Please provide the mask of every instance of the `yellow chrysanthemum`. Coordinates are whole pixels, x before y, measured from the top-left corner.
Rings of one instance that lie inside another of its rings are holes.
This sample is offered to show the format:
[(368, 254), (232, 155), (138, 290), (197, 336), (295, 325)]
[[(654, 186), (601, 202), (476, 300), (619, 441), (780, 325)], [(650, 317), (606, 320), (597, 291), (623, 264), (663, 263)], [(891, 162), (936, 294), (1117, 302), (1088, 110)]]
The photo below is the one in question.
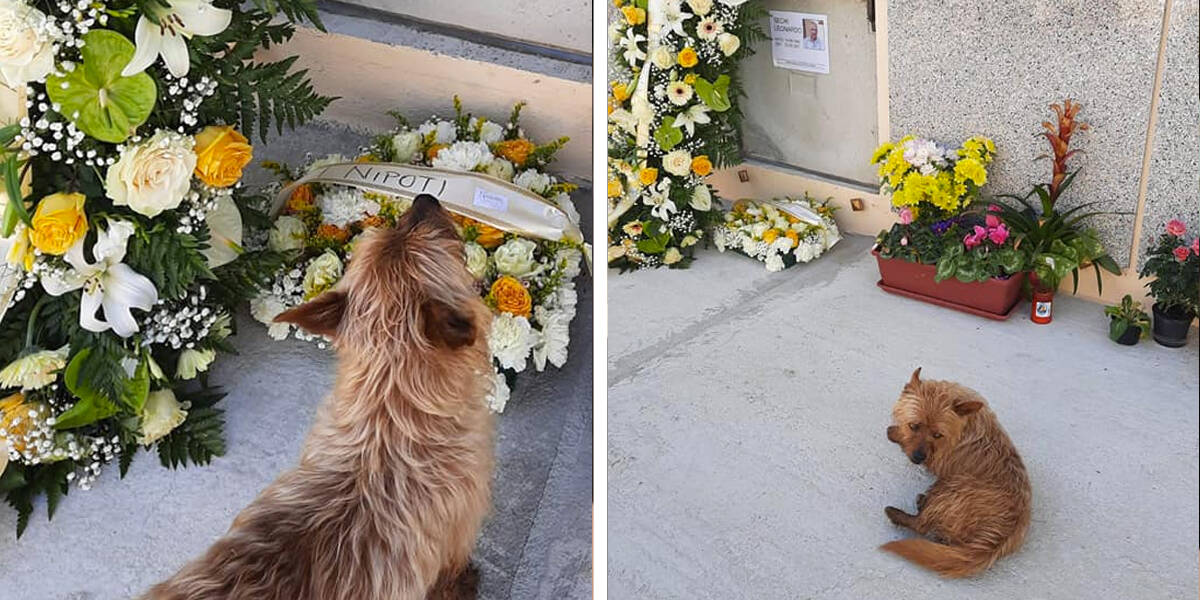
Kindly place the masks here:
[(780, 232), (773, 228), (764, 231), (762, 237), (763, 241), (769, 244), (773, 243), (779, 236)]
[(983, 186), (987, 180), (987, 173), (980, 161), (974, 158), (963, 158), (956, 163), (954, 169), (954, 177), (960, 182), (970, 181), (977, 186)]
[(894, 146), (894, 145), (889, 142), (878, 147), (871, 156), (870, 164), (877, 164), (887, 156)]

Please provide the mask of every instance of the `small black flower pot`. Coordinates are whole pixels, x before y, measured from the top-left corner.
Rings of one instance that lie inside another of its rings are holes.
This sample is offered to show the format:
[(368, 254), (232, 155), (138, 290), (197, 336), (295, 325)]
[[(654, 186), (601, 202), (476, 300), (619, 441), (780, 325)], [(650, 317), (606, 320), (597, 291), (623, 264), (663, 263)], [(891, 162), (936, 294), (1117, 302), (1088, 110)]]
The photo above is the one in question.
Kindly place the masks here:
[(1186, 345), (1188, 332), (1194, 315), (1185, 309), (1178, 309), (1163, 311), (1156, 302), (1152, 307), (1153, 317), (1153, 336), (1156, 342), (1167, 347), (1181, 347)]
[(1130, 346), (1135, 345), (1139, 342), (1141, 335), (1142, 329), (1135, 324), (1130, 324), (1122, 334), (1115, 340), (1118, 344)]

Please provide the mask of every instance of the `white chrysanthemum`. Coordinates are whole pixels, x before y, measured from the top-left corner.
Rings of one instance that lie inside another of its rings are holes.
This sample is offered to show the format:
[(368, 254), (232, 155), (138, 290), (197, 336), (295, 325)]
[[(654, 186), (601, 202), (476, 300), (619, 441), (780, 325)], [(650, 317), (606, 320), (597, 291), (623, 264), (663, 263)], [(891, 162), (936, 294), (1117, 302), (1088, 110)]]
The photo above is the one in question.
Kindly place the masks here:
[(435, 133), (434, 139), (434, 143), (439, 144), (449, 144), (454, 143), (457, 139), (457, 127), (453, 122), (447, 121), (427, 121), (420, 126), (418, 130), (424, 137), (431, 133)]
[(780, 271), (785, 267), (781, 256), (775, 253), (771, 253), (767, 257), (765, 261), (766, 270), (769, 272), (776, 272)]
[(303, 247), (306, 233), (306, 227), (303, 221), (297, 217), (289, 215), (285, 215), (277, 218), (268, 237), (268, 246), (272, 251), (280, 252), (299, 249)]
[(494, 158), (487, 145), (481, 142), (459, 141), (445, 148), (441, 149), (431, 163), (433, 167), (462, 171), (472, 171), (479, 167), (488, 165)]
[(540, 333), (536, 344), (533, 349), (533, 358), (536, 371), (543, 371), (547, 362), (560, 368), (564, 365), (568, 357), (569, 333), (569, 327), (572, 316), (564, 312), (549, 310), (542, 306), (537, 306), (534, 311), (534, 317), (540, 327)]
[(401, 163), (407, 163), (418, 157), (422, 140), (421, 136), (417, 131), (407, 130), (398, 133), (393, 136), (391, 141), (394, 154), (394, 161)]
[(504, 135), (504, 127), (498, 124), (490, 121), (486, 121), (480, 126), (479, 137), (480, 141), (489, 145), (494, 144), (502, 140)]
[(540, 194), (544, 193), (551, 183), (551, 177), (536, 170), (530, 169), (522, 171), (513, 179), (513, 183), (518, 186), (528, 189), (536, 193)]
[(493, 260), (500, 274), (520, 277), (532, 274), (538, 266), (533, 255), (538, 245), (533, 241), (521, 238), (512, 238), (496, 249), (493, 255)]
[(489, 350), (503, 368), (520, 372), (524, 370), (535, 340), (530, 322), (524, 316), (517, 316), (507, 313), (501, 313), (493, 318), (488, 339)]
[(148, 396), (142, 409), (140, 433), (137, 440), (139, 444), (146, 445), (152, 444), (171, 432), (187, 418), (187, 411), (183, 409), (172, 390), (164, 389), (151, 392)]
[(177, 365), (176, 377), (183, 380), (192, 379), (196, 377), (198, 373), (206, 371), (216, 357), (216, 350), (208, 349), (201, 350), (195, 349), (186, 349), (180, 354)]
[(36, 390), (56, 381), (58, 371), (65, 367), (69, 351), (68, 346), (64, 346), (56, 350), (45, 350), (29, 354), (15, 360), (0, 370), (0, 388), (20, 388), (24, 391)]
[(378, 213), (380, 209), (379, 203), (368, 198), (360, 191), (356, 189), (343, 187), (337, 187), (319, 196), (317, 204), (320, 210), (323, 222), (345, 228), (351, 224)]
[(681, 177), (685, 177), (690, 173), (691, 169), (692, 155), (686, 150), (682, 149), (678, 149), (664, 155), (662, 161), (663, 167), (669, 173)]
[(500, 372), (495, 373), (493, 386), (486, 399), (487, 407), (494, 413), (503, 413), (511, 393), (504, 375)]
[(480, 280), (484, 278), (488, 272), (490, 261), (487, 251), (481, 246), (474, 242), (466, 242), (464, 245), (466, 264), (468, 270), (475, 279)]
[(288, 308), (276, 295), (264, 294), (251, 301), (250, 306), (250, 311), (253, 318), (267, 326), (269, 337), (276, 340), (282, 340), (287, 337), (291, 329), (291, 325), (287, 323), (275, 323), (273, 319)]
[(792, 240), (785, 236), (780, 236), (774, 240), (770, 246), (771, 250), (778, 252), (789, 252), (792, 248)]

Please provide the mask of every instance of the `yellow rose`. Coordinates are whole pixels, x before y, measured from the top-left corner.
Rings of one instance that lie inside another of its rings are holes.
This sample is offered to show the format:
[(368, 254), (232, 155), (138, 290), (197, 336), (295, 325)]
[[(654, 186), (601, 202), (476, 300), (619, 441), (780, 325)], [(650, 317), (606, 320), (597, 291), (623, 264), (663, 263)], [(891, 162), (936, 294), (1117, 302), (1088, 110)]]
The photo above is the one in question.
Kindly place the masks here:
[(644, 23), (646, 18), (646, 10), (633, 6), (627, 6), (620, 9), (629, 25), (638, 25)]
[(695, 50), (691, 47), (687, 47), (678, 53), (677, 63), (686, 68), (691, 68), (698, 64), (698, 56)]
[(194, 174), (206, 184), (218, 188), (228, 187), (236, 183), (242, 176), (242, 170), (252, 159), (252, 147), (248, 144), (248, 140), (231, 126), (208, 126), (195, 136), (195, 150), (197, 158)]
[(520, 138), (511, 140), (504, 140), (497, 143), (493, 149), (497, 155), (508, 160), (518, 167), (524, 166), (530, 155), (536, 148), (532, 142), (526, 139)]
[(658, 169), (651, 167), (643, 168), (639, 171), (638, 176), (639, 183), (643, 186), (648, 186), (654, 183), (658, 177)]
[(82, 193), (57, 193), (45, 197), (40, 201), (32, 218), (32, 228), (29, 232), (29, 239), (33, 246), (45, 254), (62, 255), (87, 233), (88, 225), (83, 208), (86, 198)]
[(607, 197), (611, 198), (620, 196), (622, 193), (622, 186), (620, 181), (616, 178), (608, 179), (607, 186)]
[(612, 97), (619, 102), (622, 102), (630, 97), (628, 87), (623, 83), (618, 82), (613, 84), (612, 89)]
[(492, 285), (490, 295), (496, 306), (497, 310), (517, 316), (530, 317), (532, 308), (532, 298), (528, 291), (520, 281), (508, 275), (499, 277)]
[(708, 176), (712, 171), (713, 166), (707, 155), (700, 155), (693, 158), (691, 162), (691, 169), (697, 176)]
[(45, 418), (47, 408), (43, 403), (27, 401), (24, 395), (19, 392), (0, 400), (0, 429), (7, 432), (6, 438), (9, 446), (18, 452), (25, 453), (28, 434), (35, 428), (34, 418), (30, 416), (30, 411), (36, 411), (41, 417)]

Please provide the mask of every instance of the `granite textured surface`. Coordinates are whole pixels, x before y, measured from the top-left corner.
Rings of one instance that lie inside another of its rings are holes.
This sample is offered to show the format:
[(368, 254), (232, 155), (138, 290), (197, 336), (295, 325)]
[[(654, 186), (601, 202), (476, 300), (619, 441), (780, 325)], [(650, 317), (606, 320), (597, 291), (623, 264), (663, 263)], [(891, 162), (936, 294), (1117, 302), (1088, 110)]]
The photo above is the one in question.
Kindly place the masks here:
[(1181, 217), (1190, 227), (1189, 237), (1195, 237), (1200, 229), (1200, 4), (1194, 0), (1173, 0), (1168, 28), (1163, 77), (1159, 95), (1158, 116), (1154, 134), (1140, 247), (1138, 254), (1139, 266), (1144, 263), (1146, 248), (1163, 233), (1166, 221)]
[(1026, 193), (1032, 184), (1050, 180), (1050, 162), (1036, 159), (1048, 151), (1046, 140), (1034, 136), (1042, 122), (1053, 117), (1048, 105), (1068, 97), (1084, 104), (1081, 118), (1093, 128), (1078, 135), (1073, 146), (1087, 150), (1071, 163), (1084, 169), (1062, 201), (1066, 207), (1099, 199), (1103, 210), (1129, 213), (1098, 217), (1092, 221), (1114, 258), (1123, 265), (1128, 263), (1165, 0), (1047, 2), (1040, 0), (1015, 0), (1008, 2), (980, 2), (976, 0), (892, 0), (888, 2), (890, 132), (894, 139), (910, 133), (956, 145), (971, 134), (991, 135), (1000, 150), (984, 193)]
[[(770, 275), (745, 256), (711, 252), (686, 271), (637, 272), (609, 278), (608, 437), (608, 587), (610, 599), (677, 599), (788, 598), (818, 600), (1042, 600), (1114, 598), (1148, 600), (1194, 599), (1197, 588), (1200, 353), (1194, 332), (1186, 348), (1168, 349), (1147, 340), (1131, 348), (1112, 343), (1099, 305), (1066, 296), (1056, 300), (1052, 325), (1031, 324), (1025, 302), (1010, 321), (996, 322), (887, 294), (874, 286), (879, 276), (868, 237), (849, 236), (819, 260)], [(889, 523), (882, 508), (891, 504), (907, 510), (933, 479), (884, 437), (892, 405), (917, 365), (928, 379), (955, 379), (982, 393), (1023, 456), (1033, 487), (1032, 524), (1023, 548), (977, 577), (946, 581), (877, 549), (880, 544), (908, 535)]]
[[(274, 341), (242, 310), (234, 343), (240, 355), (220, 357), (209, 380), (226, 389), (227, 453), (208, 466), (171, 471), (160, 466), (155, 455), (139, 454), (125, 480), (118, 480), (115, 465), (105, 470), (91, 491), (72, 490), (49, 523), (41, 501), (24, 536), (15, 540), (16, 513), (0, 506), (0, 600), (113, 600), (133, 597), (203, 551), (228, 528), (234, 516), (282, 471), (294, 466), (316, 408), (332, 385), (334, 362), (331, 352), (298, 340)], [(481, 571), (481, 599), (584, 599), (591, 595), (592, 369), (592, 287), (588, 277), (577, 281), (580, 313), (571, 325), (571, 354), (564, 368), (521, 377), (505, 412), (497, 418), (497, 467), (493, 487), (493, 508), (473, 556)], [(310, 125), (256, 149), (256, 159), (301, 164), (306, 153), (352, 152), (365, 138), (338, 125)], [(590, 189), (574, 196), (590, 232)], [(267, 181), (267, 175), (257, 168), (246, 178), (252, 184)]]

